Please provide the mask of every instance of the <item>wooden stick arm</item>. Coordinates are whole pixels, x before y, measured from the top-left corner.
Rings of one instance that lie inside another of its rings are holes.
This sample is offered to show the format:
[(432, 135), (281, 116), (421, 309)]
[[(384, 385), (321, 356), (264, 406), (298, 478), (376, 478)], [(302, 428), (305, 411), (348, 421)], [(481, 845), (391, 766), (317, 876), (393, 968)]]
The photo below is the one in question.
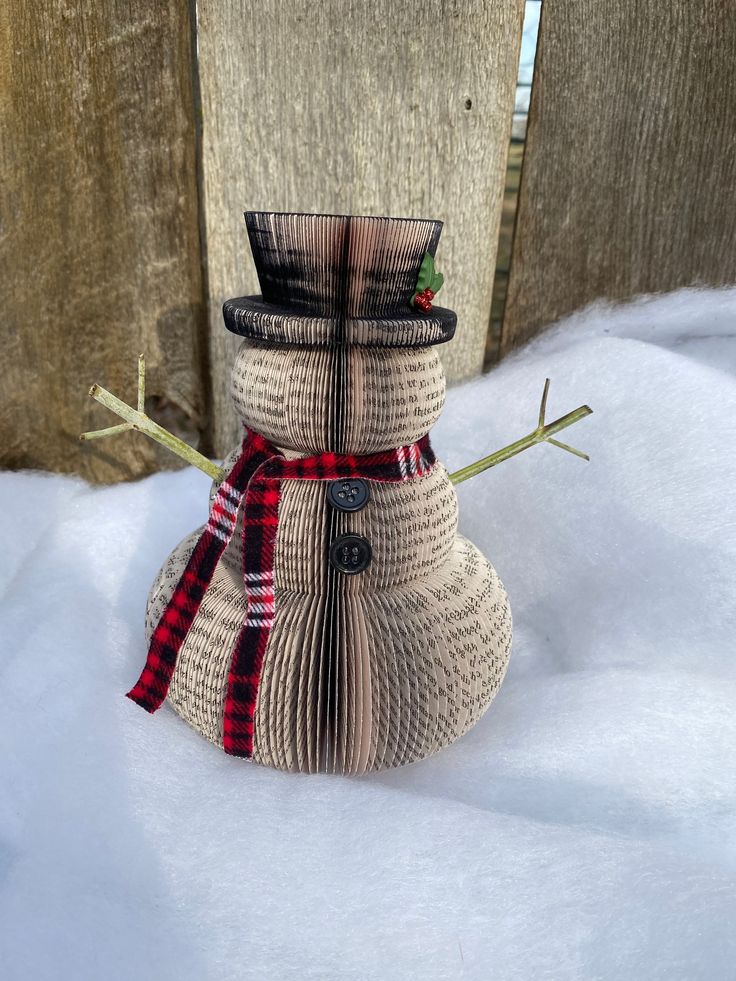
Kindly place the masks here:
[(463, 468), (449, 475), (452, 483), (456, 485), (508, 459), (541, 442), (548, 442), (587, 461), (589, 457), (581, 451), (551, 437), (593, 412), (588, 405), (581, 406), (552, 423), (545, 424), (546, 406), (550, 380), (546, 379), (541, 401), (537, 428), (526, 436)]
[(89, 440), (111, 436), (131, 429), (143, 433), (173, 452), (188, 463), (198, 468), (214, 480), (219, 481), (226, 475), (223, 469), (193, 448), (156, 423), (144, 413), (145, 391), (145, 365), (144, 356), (140, 354), (138, 372), (138, 391), (137, 410), (130, 406), (99, 385), (92, 385), (89, 395), (123, 419), (124, 423), (105, 429), (81, 434), (80, 440)]

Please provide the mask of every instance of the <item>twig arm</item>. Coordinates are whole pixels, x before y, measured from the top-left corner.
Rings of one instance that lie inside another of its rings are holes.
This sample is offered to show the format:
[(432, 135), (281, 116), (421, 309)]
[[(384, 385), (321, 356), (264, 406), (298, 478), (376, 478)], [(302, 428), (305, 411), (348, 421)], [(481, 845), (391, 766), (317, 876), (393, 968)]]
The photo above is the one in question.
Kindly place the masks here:
[(145, 362), (142, 354), (139, 359), (138, 374), (138, 389), (137, 410), (130, 406), (99, 385), (93, 385), (89, 393), (91, 397), (123, 419), (124, 423), (106, 429), (83, 433), (80, 440), (91, 440), (115, 435), (131, 429), (143, 433), (161, 444), (187, 462), (201, 470), (214, 480), (220, 481), (227, 475), (223, 469), (183, 441), (153, 421), (143, 410), (145, 403)]
[(139, 413), (145, 413), (145, 359), (143, 354), (140, 354), (138, 361), (138, 390), (137, 409)]
[(541, 400), (538, 419), (538, 429), (541, 429), (545, 424), (546, 408), (550, 382), (550, 378), (545, 379), (545, 383)]
[(537, 428), (524, 437), (467, 466), (449, 475), (452, 483), (456, 485), (508, 459), (541, 442), (548, 442), (585, 460), (590, 459), (585, 453), (567, 444), (552, 438), (554, 435), (592, 413), (592, 409), (586, 405), (581, 406), (549, 424), (545, 424), (546, 405), (550, 382), (546, 379), (540, 406)]
[(132, 429), (131, 423), (123, 423), (118, 425), (100, 430), (87, 432), (80, 435), (80, 440), (86, 441), (113, 436)]

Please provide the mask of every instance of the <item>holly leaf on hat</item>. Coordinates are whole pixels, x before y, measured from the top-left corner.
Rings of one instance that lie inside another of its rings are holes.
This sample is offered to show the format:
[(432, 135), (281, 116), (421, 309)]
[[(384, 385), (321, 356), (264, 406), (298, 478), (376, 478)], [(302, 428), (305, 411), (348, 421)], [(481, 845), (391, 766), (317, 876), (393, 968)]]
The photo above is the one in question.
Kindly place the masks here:
[(438, 272), (434, 272), (432, 278), (430, 285), (430, 288), (435, 295), (441, 288), (444, 282), (444, 278), (443, 274)]
[(433, 256), (429, 253), (425, 253), (420, 267), (419, 274), (415, 288), (415, 294), (421, 293), (427, 288), (431, 288), (432, 277), (436, 275)]
[(444, 280), (444, 276), (435, 269), (434, 258), (431, 254), (425, 253), (421, 264), (412, 302), (415, 306), (418, 295), (419, 297), (427, 288), (435, 295), (442, 287)]

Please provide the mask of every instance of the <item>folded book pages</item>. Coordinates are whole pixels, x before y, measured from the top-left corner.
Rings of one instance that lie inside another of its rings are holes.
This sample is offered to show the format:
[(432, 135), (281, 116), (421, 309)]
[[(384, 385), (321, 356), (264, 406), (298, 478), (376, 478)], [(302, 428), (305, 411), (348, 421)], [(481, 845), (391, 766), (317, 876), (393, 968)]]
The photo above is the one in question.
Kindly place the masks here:
[(223, 305), (226, 327), (243, 337), (232, 372), (232, 395), (244, 428), (244, 439), (224, 463), (225, 479), (213, 485), (208, 524), (194, 532), (169, 555), (150, 592), (146, 621), (150, 650), (143, 674), (129, 696), (151, 712), (165, 700), (195, 729), (229, 753), (284, 770), (357, 774), (414, 762), (435, 753), (462, 735), (488, 707), (503, 679), (510, 653), (511, 619), (507, 596), (495, 571), (474, 545), (457, 534), (457, 499), (445, 468), (434, 458), (428, 434), (444, 406), (445, 381), (436, 346), (454, 336), (455, 314), (430, 302), (442, 279), (432, 268), (442, 223), (428, 220), (248, 212), (246, 222), (262, 294), (230, 300)]

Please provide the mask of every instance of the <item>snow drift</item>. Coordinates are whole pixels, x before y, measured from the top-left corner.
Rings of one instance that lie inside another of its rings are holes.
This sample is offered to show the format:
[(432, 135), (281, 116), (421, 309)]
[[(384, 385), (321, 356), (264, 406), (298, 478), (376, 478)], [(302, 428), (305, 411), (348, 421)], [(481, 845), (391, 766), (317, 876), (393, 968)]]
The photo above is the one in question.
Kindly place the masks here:
[(592, 455), (589, 465), (550, 446), (539, 446), (460, 487), (461, 528), (493, 561), (511, 596), (516, 632), (510, 670), (500, 694), (479, 725), (445, 753), (414, 767), (359, 779), (291, 775), (265, 770), (220, 754), (166, 708), (151, 718), (123, 697), (144, 662), (143, 618), (147, 588), (168, 551), (205, 517), (209, 483), (195, 470), (161, 474), (138, 483), (97, 490), (73, 479), (30, 473), (0, 474), (0, 585), (2, 710), (0, 714), (0, 972), (5, 981), (171, 979), (480, 979), (732, 979), (736, 960), (736, 806), (735, 529), (736, 291), (688, 291), (614, 308), (595, 307), (568, 320), (482, 378), (451, 391), (433, 446), (452, 470), (532, 429), (545, 376), (552, 377), (548, 420), (588, 401), (596, 413), (561, 436)]

